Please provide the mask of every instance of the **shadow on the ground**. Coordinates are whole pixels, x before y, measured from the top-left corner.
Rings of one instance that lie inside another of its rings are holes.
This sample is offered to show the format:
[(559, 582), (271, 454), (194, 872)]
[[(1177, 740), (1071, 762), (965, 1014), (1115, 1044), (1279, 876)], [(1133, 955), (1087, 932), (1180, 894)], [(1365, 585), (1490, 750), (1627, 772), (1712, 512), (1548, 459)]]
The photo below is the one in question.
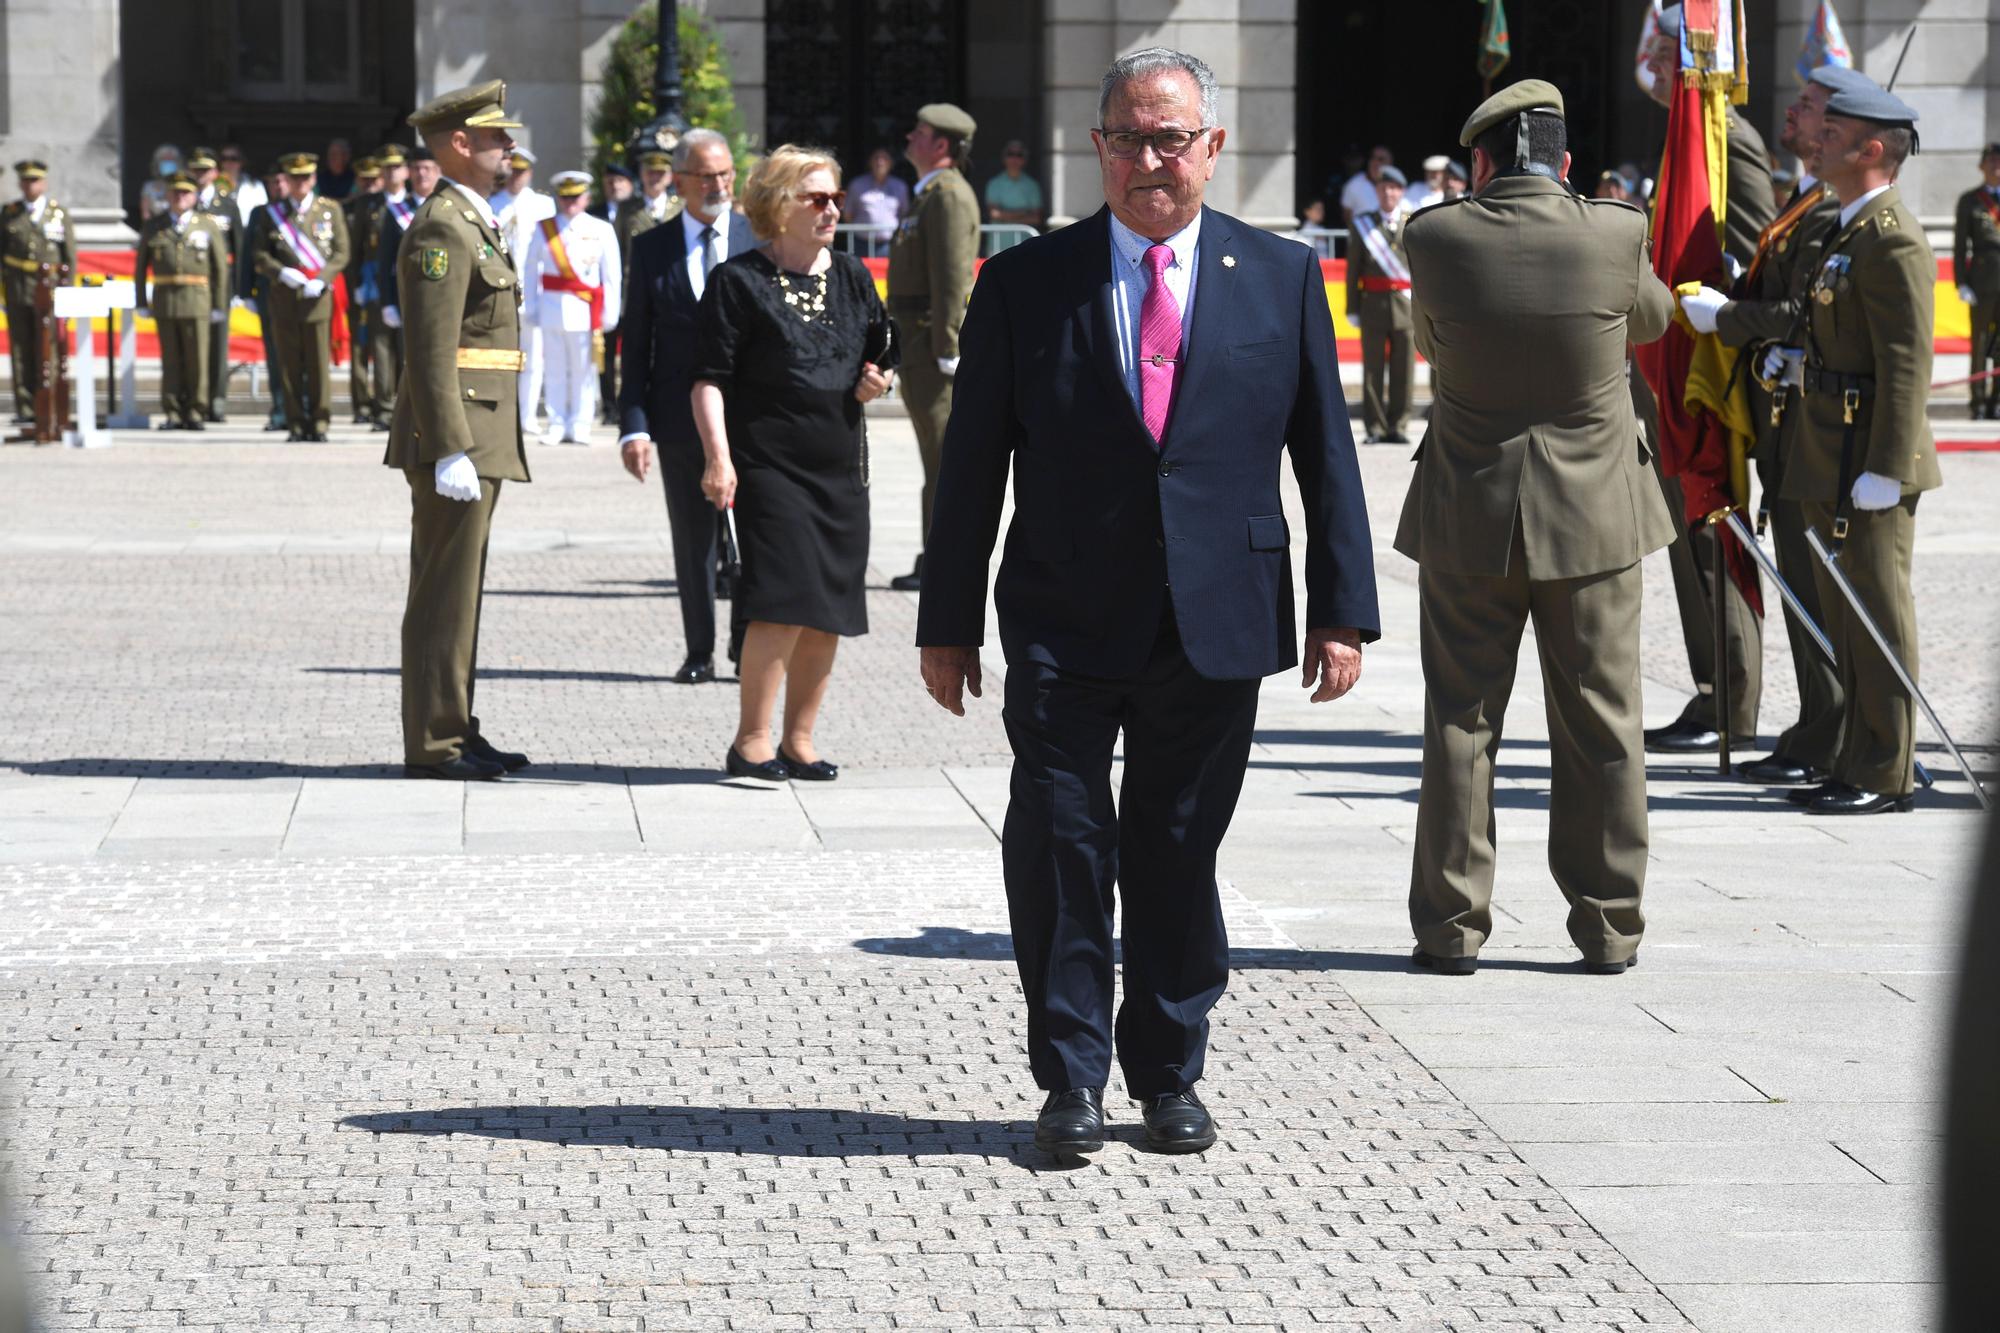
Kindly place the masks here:
[[(618, 1105), (576, 1106), (467, 1106), (351, 1115), (340, 1120), (340, 1126), (374, 1133), (446, 1137), (455, 1135), (546, 1142), (568, 1147), (619, 1147), (708, 1154), (808, 1158), (970, 1156), (1004, 1160), (1031, 1171), (1074, 1169), (1081, 1162), (1052, 1156), (1033, 1146), (1031, 1122), (982, 1119), (930, 1119), (885, 1112), (816, 1108)], [(1143, 1133), (1137, 1125), (1109, 1125), (1107, 1137), (1137, 1144)]]
[[(401, 779), (405, 776), (402, 764), (310, 764), (281, 761), (78, 756), (51, 760), (21, 761), (0, 759), (0, 771), (13, 770), (30, 776), (103, 777), (202, 780), (233, 780), (279, 778), (354, 779)], [(719, 768), (699, 768), (537, 763), (501, 781), (516, 786), (532, 783), (649, 786), (678, 785), (723, 785), (729, 780)]]
[[(1230, 967), (1236, 970), (1278, 970), (1312, 972), (1419, 972), (1407, 951), (1376, 951), (1242, 948), (1230, 950)], [(874, 954), (931, 959), (958, 959), (970, 961), (1002, 961), (1014, 958), (1011, 937), (1005, 933), (930, 926), (913, 936), (864, 938), (854, 942), (857, 949)], [(1488, 956), (1480, 959), (1480, 968), (1500, 971), (1577, 972), (1578, 963)]]
[[(672, 676), (625, 672), (540, 668), (482, 667), (478, 671), (479, 678), (548, 681), (567, 681), (609, 683), (672, 683)], [(402, 673), (399, 667), (308, 666), (298, 669), (308, 674), (348, 675), (398, 677)]]

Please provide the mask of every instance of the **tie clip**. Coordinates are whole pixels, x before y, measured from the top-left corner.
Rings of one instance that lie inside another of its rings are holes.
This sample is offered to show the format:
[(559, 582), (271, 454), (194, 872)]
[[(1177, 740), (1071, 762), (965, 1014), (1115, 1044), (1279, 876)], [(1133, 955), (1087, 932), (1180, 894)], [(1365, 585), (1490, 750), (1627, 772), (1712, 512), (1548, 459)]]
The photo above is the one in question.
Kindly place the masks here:
[(1147, 363), (1156, 368), (1162, 368), (1166, 365), (1177, 364), (1177, 358), (1169, 357), (1159, 354), (1154, 355), (1142, 359), (1143, 363)]

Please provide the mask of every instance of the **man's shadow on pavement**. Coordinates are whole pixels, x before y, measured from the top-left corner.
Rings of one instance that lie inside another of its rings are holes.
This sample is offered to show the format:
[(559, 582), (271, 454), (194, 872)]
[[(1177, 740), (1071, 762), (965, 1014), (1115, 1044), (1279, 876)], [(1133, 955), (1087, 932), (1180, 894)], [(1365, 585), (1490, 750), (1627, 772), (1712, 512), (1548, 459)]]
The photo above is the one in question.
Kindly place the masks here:
[[(1004, 1161), (1033, 1172), (1073, 1170), (1086, 1164), (1078, 1159), (1054, 1156), (1033, 1146), (1030, 1120), (931, 1119), (886, 1112), (817, 1108), (771, 1108), (708, 1106), (593, 1105), (583, 1106), (502, 1105), (449, 1107), (350, 1115), (339, 1126), (373, 1133), (447, 1137), (455, 1135), (545, 1142), (567, 1147), (624, 1147), (696, 1154), (814, 1158), (972, 1156)], [(1106, 1125), (1106, 1139), (1142, 1147), (1143, 1129), (1137, 1122)]]
[[(1309, 972), (1385, 972), (1402, 971), (1434, 975), (1414, 966), (1407, 951), (1370, 952), (1343, 950), (1233, 948), (1228, 961), (1232, 970), (1283, 970)], [(854, 947), (868, 953), (929, 959), (958, 959), (972, 961), (1006, 961), (1015, 958), (1010, 937), (1007, 933), (924, 926), (915, 936), (865, 938), (854, 941)], [(1480, 970), (1569, 973), (1578, 971), (1575, 961), (1566, 962), (1481, 956)], [(1114, 959), (1122, 957), (1122, 946), (1114, 942)]]

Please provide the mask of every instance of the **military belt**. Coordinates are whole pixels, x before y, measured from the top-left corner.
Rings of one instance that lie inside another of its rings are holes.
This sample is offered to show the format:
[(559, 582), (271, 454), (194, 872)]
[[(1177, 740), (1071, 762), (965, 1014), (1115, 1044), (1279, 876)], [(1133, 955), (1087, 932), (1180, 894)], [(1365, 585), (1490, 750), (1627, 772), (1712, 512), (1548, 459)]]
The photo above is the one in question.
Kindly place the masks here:
[(26, 272), (32, 273), (39, 272), (42, 266), (40, 261), (33, 259), (16, 256), (5, 256), (5, 265)]
[(456, 356), (457, 369), (467, 370), (522, 371), (525, 365), (525, 354), (520, 350), (459, 347)]
[(1802, 375), (1803, 388), (1806, 393), (1821, 393), (1844, 394), (1851, 389), (1863, 397), (1873, 396), (1875, 384), (1872, 376), (1836, 372), (1808, 365), (1803, 368)]
[(206, 286), (210, 283), (207, 275), (192, 274), (190, 275), (149, 275), (149, 281), (152, 286)]
[(1801, 370), (1805, 393), (1831, 393), (1840, 395), (1843, 412), (1843, 428), (1832, 532), (1831, 552), (1838, 556), (1849, 530), (1852, 501), (1851, 490), (1854, 479), (1854, 447), (1863, 399), (1874, 396), (1875, 382), (1872, 376), (1829, 371), (1820, 367), (1806, 366)]

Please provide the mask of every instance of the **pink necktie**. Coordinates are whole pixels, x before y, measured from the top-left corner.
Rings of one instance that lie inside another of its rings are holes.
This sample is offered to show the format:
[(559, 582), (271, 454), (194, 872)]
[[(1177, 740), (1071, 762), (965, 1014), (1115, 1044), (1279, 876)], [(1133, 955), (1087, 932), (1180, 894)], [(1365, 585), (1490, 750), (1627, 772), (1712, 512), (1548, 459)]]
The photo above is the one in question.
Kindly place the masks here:
[(1172, 402), (1182, 333), (1181, 314), (1164, 278), (1174, 254), (1166, 244), (1153, 244), (1142, 256), (1150, 275), (1150, 285), (1142, 302), (1139, 333), (1139, 378), (1142, 418), (1157, 445), (1163, 438)]

